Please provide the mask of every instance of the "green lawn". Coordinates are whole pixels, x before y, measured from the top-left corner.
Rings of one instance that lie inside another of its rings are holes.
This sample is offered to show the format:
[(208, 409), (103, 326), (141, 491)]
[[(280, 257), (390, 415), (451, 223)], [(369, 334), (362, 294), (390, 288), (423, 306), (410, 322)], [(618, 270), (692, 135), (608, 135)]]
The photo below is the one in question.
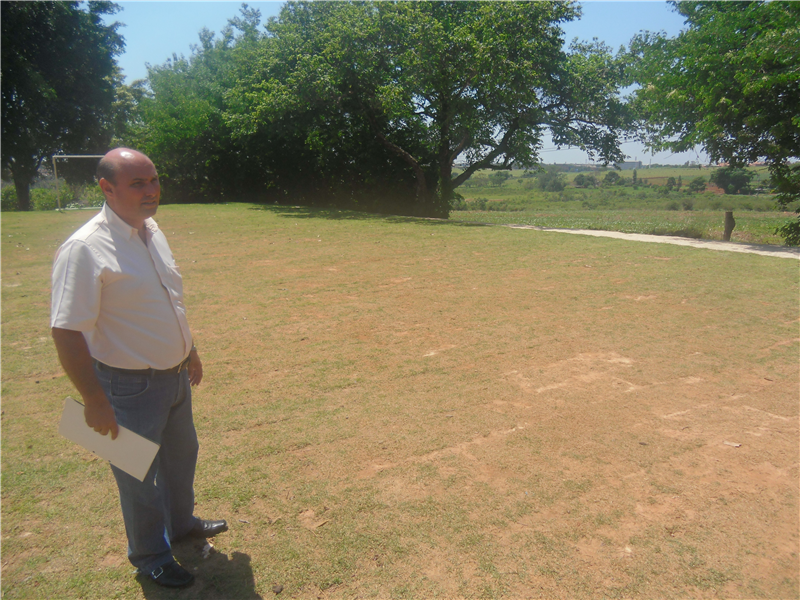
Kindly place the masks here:
[(244, 599), (280, 597), (311, 598), (562, 598), (798, 597), (798, 571), (798, 297), (800, 273), (794, 260), (536, 231), (348, 212), (242, 205), (162, 206), (158, 215), (184, 277), (190, 322), (205, 366), (205, 379), (193, 397), (201, 448), (196, 483), (197, 513), (204, 518), (227, 518), (232, 529), (214, 540), (216, 552), (206, 559), (190, 544), (175, 552), (199, 580), (186, 591), (166, 592), (135, 578), (125, 556), (125, 540), (113, 479), (106, 464), (57, 435), (57, 424), (65, 396), (76, 394), (59, 367), (48, 329), (51, 262), (57, 246), (93, 214), (89, 211), (2, 214), (2, 594), (4, 598), (123, 598)]
[[(457, 221), (482, 223), (531, 225), (550, 228), (589, 229), (660, 235), (671, 235), (721, 241), (724, 229), (724, 213), (717, 211), (614, 210), (568, 210), (556, 208), (550, 208), (539, 211), (528, 210), (520, 211), (453, 211), (450, 218)], [(794, 215), (786, 213), (735, 212), (736, 227), (731, 238), (731, 242), (782, 245), (782, 240), (774, 231)]]

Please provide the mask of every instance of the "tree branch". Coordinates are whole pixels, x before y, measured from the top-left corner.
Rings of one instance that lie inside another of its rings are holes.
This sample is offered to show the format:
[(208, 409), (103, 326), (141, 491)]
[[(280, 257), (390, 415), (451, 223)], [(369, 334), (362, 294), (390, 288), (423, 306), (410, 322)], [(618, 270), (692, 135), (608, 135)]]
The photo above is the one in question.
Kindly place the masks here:
[(471, 165), (462, 173), (453, 180), (453, 190), (469, 179), (474, 172), (480, 169), (489, 168), (495, 170), (504, 170), (510, 168), (509, 158), (506, 157), (502, 166), (493, 163), (494, 159), (507, 151), (511, 140), (520, 127), (519, 118), (515, 118), (510, 124), (507, 130), (499, 144), (481, 160)]

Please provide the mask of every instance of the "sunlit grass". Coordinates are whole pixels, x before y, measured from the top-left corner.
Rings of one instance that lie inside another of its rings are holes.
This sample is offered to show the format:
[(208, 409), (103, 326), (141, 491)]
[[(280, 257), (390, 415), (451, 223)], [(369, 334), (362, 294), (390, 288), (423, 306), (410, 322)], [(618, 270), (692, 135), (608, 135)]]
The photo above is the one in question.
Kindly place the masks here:
[[(499, 224), (516, 224), (555, 228), (601, 230), (654, 235), (672, 235), (721, 241), (724, 229), (724, 213), (707, 211), (599, 210), (549, 210), (542, 211), (524, 211), (510, 212), (488, 211), (453, 211), (450, 218), (457, 221)], [(774, 231), (794, 215), (787, 213), (735, 212), (736, 225), (730, 241), (748, 243), (782, 245), (783, 241)]]
[[(92, 215), (86, 212), (3, 215), (2, 260), (2, 520), (3, 598), (269, 598), (280, 583), (284, 597), (520, 598), (525, 597), (797, 597), (798, 587), (792, 532), (797, 530), (797, 373), (798, 271), (794, 260), (444, 221), (380, 216), (345, 211), (244, 205), (163, 206), (158, 215), (184, 277), (190, 322), (205, 365), (205, 379), (194, 395), (195, 420), (201, 444), (195, 492), (199, 516), (229, 519), (231, 530), (214, 541), (218, 553), (206, 561), (189, 545), (178, 556), (199, 574), (196, 586), (172, 595), (136, 582), (127, 558), (114, 481), (106, 465), (56, 434), (64, 396), (76, 393), (61, 371), (48, 332), (50, 269), (55, 248)], [(554, 217), (546, 226), (587, 226)], [(723, 445), (723, 440), (746, 441), (740, 449)], [(654, 211), (650, 227), (664, 223)]]

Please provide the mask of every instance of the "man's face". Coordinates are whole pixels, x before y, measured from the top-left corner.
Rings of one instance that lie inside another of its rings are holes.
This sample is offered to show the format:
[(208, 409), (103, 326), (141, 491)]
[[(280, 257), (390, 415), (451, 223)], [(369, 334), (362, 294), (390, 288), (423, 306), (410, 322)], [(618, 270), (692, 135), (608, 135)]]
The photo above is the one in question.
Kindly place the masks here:
[(157, 172), (154, 165), (145, 155), (124, 150), (120, 155), (113, 183), (101, 178), (100, 185), (105, 194), (108, 204), (117, 215), (134, 228), (139, 229), (143, 227), (144, 220), (156, 214), (160, 198), (160, 185)]

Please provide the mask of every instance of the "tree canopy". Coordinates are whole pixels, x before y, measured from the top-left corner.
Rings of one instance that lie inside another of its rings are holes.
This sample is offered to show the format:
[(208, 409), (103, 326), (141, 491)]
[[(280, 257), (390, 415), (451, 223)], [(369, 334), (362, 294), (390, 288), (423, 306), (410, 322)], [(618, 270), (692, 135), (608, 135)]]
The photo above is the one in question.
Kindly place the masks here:
[[(577, 145), (609, 162), (622, 160), (618, 138), (625, 122), (624, 106), (617, 96), (623, 65), (601, 44), (577, 44), (564, 53), (561, 24), (580, 15), (577, 5), (561, 2), (358, 2), (336, 3), (297, 2), (286, 5), (279, 17), (267, 26), (269, 34), (262, 45), (260, 66), (231, 91), (240, 108), (228, 116), (237, 133), (244, 136), (294, 115), (293, 122), (305, 123), (312, 114), (313, 125), (305, 131), (307, 146), (317, 145), (322, 152), (341, 149), (341, 138), (354, 131), (361, 145), (381, 148), (383, 160), (399, 165), (413, 175), (415, 209), (418, 214), (446, 216), (453, 191), (479, 169), (507, 170), (514, 166), (531, 167), (537, 164), (543, 135), (549, 128), (556, 144)], [(466, 167), (454, 176), (453, 162), (460, 156)]]
[[(791, 161), (800, 157), (800, 3), (784, 1), (716, 2), (691, 0), (671, 3), (686, 20), (687, 28), (673, 39), (661, 34), (644, 33), (633, 39), (631, 46), (633, 80), (641, 86), (636, 92), (634, 104), (641, 118), (645, 141), (655, 150), (683, 151), (702, 144), (712, 161), (725, 161), (738, 168), (758, 160), (767, 160), (778, 195), (778, 202), (785, 205), (800, 198), (800, 164)], [(800, 242), (800, 225), (798, 221), (794, 234)]]
[(73, 153), (99, 153), (106, 150), (113, 134), (115, 86), (119, 79), (115, 58), (124, 48), (124, 40), (117, 32), (118, 24), (103, 25), (101, 15), (116, 13), (118, 7), (110, 2), (89, 2), (86, 10), (81, 10), (79, 2), (39, 2), (5, 1), (1, 3), (2, 17), (2, 171), (13, 176), (20, 210), (28, 210), (30, 206), (29, 188), (43, 160), (58, 152)]
[[(578, 6), (568, 2), (291, 2), (259, 32), (259, 13), (246, 8), (217, 41), (206, 31), (190, 59), (177, 58), (149, 71), (150, 94), (140, 101), (136, 116), (143, 125), (133, 137), (165, 167), (167, 185), (181, 183), (183, 196), (209, 197), (236, 188), (240, 194), (427, 216), (447, 216), (454, 190), (480, 169), (502, 170), (537, 166), (543, 137), (548, 130), (556, 144), (580, 146), (607, 163), (623, 160), (618, 144), (627, 124), (627, 113), (617, 91), (624, 75), (624, 60), (599, 43), (577, 44), (564, 51), (562, 24), (580, 15)], [(459, 172), (452, 169), (457, 158), (464, 166)]]

